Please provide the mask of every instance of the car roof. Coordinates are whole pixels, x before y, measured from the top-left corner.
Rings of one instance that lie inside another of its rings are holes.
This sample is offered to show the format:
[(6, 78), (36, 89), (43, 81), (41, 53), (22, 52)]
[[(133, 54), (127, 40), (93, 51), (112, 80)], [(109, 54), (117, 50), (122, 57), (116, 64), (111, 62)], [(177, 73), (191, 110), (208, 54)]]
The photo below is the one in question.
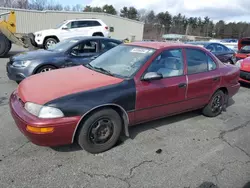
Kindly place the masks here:
[(202, 45), (206, 45), (214, 43), (215, 43), (217, 42), (203, 41), (196, 41), (192, 42), (187, 42), (187, 44), (191, 44)]
[(210, 44), (219, 44), (225, 46), (225, 45), (219, 42), (215, 42), (205, 41), (196, 41), (192, 42), (187, 42), (187, 44), (201, 45), (206, 46)]
[(79, 36), (77, 37), (72, 37), (67, 39), (72, 40), (81, 40), (79, 41), (86, 40), (97, 39), (97, 40), (101, 39), (108, 40), (118, 41), (122, 42), (119, 40), (107, 37), (97, 36)]
[(102, 21), (100, 19), (90, 18), (78, 18), (80, 19), (75, 19), (65, 20), (68, 21)]
[(140, 42), (134, 42), (124, 44), (126, 45), (130, 45), (143, 47), (156, 49), (160, 49), (168, 47), (194, 47), (194, 45), (187, 44), (179, 42), (153, 42), (144, 41)]

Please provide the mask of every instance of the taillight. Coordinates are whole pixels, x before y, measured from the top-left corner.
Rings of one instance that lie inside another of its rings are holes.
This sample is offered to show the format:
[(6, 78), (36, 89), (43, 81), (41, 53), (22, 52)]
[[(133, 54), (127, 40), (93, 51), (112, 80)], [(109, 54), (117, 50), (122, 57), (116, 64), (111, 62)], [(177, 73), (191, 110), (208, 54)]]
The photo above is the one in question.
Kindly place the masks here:
[(108, 30), (108, 26), (105, 26), (105, 29)]

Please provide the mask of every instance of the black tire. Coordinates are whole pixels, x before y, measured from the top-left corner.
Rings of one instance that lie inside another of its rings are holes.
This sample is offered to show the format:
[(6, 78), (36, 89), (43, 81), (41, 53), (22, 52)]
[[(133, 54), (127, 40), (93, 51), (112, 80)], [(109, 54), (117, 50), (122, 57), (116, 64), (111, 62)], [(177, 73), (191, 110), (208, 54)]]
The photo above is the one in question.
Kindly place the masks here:
[[(120, 136), (122, 129), (122, 122), (121, 118), (117, 112), (115, 110), (111, 109), (104, 109), (93, 113), (87, 120), (81, 123), (81, 129), (79, 130), (77, 139), (80, 146), (80, 147), (90, 153), (100, 153), (108, 150), (112, 148), (117, 142)], [(107, 137), (104, 143), (97, 143), (97, 141), (93, 138), (100, 136), (100, 132), (101, 133), (103, 137)], [(98, 131), (97, 127), (95, 131), (94, 132), (94, 128), (95, 128), (98, 122), (100, 126)], [(108, 126), (113, 127), (108, 130), (109, 129), (104, 129), (106, 125), (107, 128)], [(110, 134), (104, 136), (105, 133)], [(105, 130), (100, 130), (100, 128), (102, 128)], [(103, 122), (102, 124), (99, 122)]]
[(7, 55), (11, 48), (11, 41), (1, 33), (0, 34), (0, 57), (3, 57)]
[(103, 33), (94, 33), (93, 36), (97, 36), (104, 37)]
[(48, 49), (50, 44), (51, 46), (53, 42), (53, 44), (59, 43), (58, 42), (58, 40), (54, 38), (47, 38), (44, 43), (44, 49)]
[[(211, 98), (208, 104), (204, 107), (202, 111), (203, 115), (207, 116), (208, 117), (215, 117), (219, 115), (223, 110), (225, 103), (226, 99), (226, 95), (225, 94), (222, 90), (219, 90), (215, 92)], [(218, 97), (220, 98), (218, 103)]]
[[(44, 72), (47, 72), (55, 69), (57, 68), (51, 65), (45, 65), (37, 69), (36, 74)], [(47, 69), (47, 71), (43, 71), (46, 70)]]

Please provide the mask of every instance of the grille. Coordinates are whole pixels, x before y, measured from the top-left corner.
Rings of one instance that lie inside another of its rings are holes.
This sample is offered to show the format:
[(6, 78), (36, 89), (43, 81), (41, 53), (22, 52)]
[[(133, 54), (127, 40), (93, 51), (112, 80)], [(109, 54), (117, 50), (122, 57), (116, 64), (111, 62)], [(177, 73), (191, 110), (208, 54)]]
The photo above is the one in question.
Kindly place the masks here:
[(250, 81), (250, 72), (240, 71), (240, 78), (244, 79), (245, 80)]

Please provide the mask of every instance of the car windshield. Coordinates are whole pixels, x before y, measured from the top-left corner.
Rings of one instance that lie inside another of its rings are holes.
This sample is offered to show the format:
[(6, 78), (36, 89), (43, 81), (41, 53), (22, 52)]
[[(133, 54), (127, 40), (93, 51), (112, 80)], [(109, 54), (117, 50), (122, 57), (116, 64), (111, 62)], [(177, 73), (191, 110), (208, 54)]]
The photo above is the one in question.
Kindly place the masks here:
[(67, 21), (65, 21), (61, 23), (56, 26), (55, 29), (58, 29), (62, 27), (66, 22)]
[(246, 51), (250, 51), (250, 46), (248, 44), (247, 46), (243, 46), (241, 49), (241, 50)]
[(74, 39), (67, 39), (65, 40), (64, 40), (54, 45), (49, 47), (48, 49), (49, 51), (62, 52), (66, 51), (79, 41), (80, 40)]
[(141, 47), (137, 46), (123, 45), (119, 45), (106, 52), (85, 66), (95, 70), (98, 71), (111, 75), (124, 78), (129, 78), (135, 74), (140, 68), (152, 55), (156, 50), (154, 49)]

